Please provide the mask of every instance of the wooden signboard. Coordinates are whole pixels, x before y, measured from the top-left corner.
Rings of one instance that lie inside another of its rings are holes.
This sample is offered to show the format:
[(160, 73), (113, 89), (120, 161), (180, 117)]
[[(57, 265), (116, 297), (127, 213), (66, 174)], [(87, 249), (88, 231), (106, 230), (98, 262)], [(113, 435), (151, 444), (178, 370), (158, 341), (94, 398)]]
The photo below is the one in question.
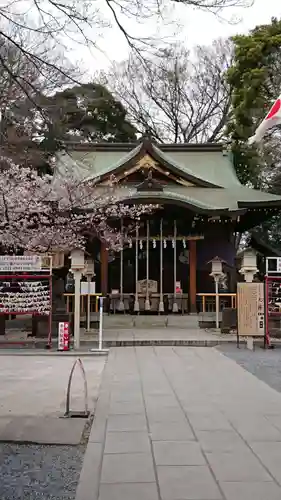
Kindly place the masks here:
[[(139, 280), (137, 284), (137, 287), (138, 293), (143, 294), (145, 294), (146, 293), (147, 281), (146, 279), (142, 280)], [(158, 284), (157, 281), (152, 280), (148, 280), (148, 292), (151, 293), (157, 293)]]
[(259, 337), (264, 336), (264, 283), (238, 283), (237, 290), (237, 304), (238, 326), (238, 336), (244, 336)]

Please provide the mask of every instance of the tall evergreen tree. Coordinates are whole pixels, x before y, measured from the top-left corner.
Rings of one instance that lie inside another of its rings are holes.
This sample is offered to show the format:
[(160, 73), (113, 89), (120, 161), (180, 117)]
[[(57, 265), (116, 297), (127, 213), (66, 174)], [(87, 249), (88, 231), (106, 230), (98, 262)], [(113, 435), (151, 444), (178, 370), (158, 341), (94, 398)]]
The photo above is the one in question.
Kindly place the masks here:
[(255, 146), (248, 147), (247, 141), (254, 131), (258, 124), (263, 118), (280, 92), (281, 82), (281, 21), (273, 18), (271, 24), (258, 26), (246, 35), (240, 35), (233, 37), (234, 49), (234, 60), (232, 66), (227, 72), (227, 76), (232, 92), (232, 110), (229, 122), (228, 133), (232, 143), (235, 167), (239, 177), (243, 183), (250, 183), (256, 187), (262, 185), (261, 168), (265, 165), (264, 159), (259, 155)]
[[(261, 144), (249, 146), (247, 140), (253, 133), (258, 125), (263, 119), (280, 93), (281, 83), (281, 20), (273, 19), (270, 24), (258, 26), (247, 35), (241, 35), (233, 37), (234, 47), (234, 61), (232, 67), (228, 70), (227, 77), (232, 90), (232, 107), (228, 127), (228, 134), (231, 140), (235, 167), (241, 181), (267, 190), (276, 194), (281, 195), (281, 132), (280, 127), (276, 127), (266, 134)], [(280, 214), (256, 228), (258, 236), (269, 243), (281, 246), (281, 229)]]

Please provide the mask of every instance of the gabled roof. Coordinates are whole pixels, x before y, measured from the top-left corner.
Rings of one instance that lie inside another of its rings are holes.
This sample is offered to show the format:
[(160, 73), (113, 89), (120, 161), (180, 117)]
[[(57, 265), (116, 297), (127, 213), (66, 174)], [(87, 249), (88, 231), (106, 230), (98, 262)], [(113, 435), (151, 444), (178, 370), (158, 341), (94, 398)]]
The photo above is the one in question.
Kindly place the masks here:
[(132, 144), (82, 144), (76, 145), (70, 144), (67, 152), (62, 152), (57, 155), (58, 160), (69, 163), (77, 164), (78, 170), (87, 170), (89, 177), (103, 180), (110, 175), (117, 175), (135, 165), (143, 156), (148, 155), (159, 165), (176, 176), (200, 187), (227, 187), (240, 185), (232, 165), (229, 155), (225, 153), (221, 144), (155, 144), (145, 137), (141, 142)]
[[(119, 184), (120, 199), (132, 204), (139, 202), (165, 204), (171, 203), (182, 206), (188, 209), (206, 214), (220, 214), (234, 219), (241, 215), (240, 227), (244, 230), (258, 225), (263, 218), (268, 218), (275, 211), (281, 209), (281, 197), (269, 193), (256, 190), (241, 185), (234, 170), (229, 154), (225, 152), (221, 144), (154, 144), (145, 137), (141, 142), (133, 144), (80, 144), (75, 146), (71, 144), (69, 150), (57, 154), (56, 174), (63, 176), (69, 173), (79, 179), (95, 179), (100, 188), (111, 175), (115, 175), (117, 179), (124, 177), (129, 177), (134, 169), (146, 170), (147, 174), (154, 169), (167, 177), (167, 183), (163, 182), (160, 189), (154, 181), (153, 176), (139, 186), (135, 184), (129, 188), (127, 184)], [(146, 157), (152, 160), (149, 164), (146, 164)]]
[(219, 187), (218, 185), (208, 181), (201, 176), (196, 175), (192, 170), (185, 168), (174, 160), (164, 153), (150, 141), (145, 140), (134, 148), (128, 155), (124, 157), (116, 164), (108, 167), (108, 171), (100, 175), (101, 181), (109, 174), (117, 176), (120, 171), (123, 171), (133, 166), (142, 158), (146, 155), (148, 155), (159, 164), (170, 172), (190, 182), (203, 187)]

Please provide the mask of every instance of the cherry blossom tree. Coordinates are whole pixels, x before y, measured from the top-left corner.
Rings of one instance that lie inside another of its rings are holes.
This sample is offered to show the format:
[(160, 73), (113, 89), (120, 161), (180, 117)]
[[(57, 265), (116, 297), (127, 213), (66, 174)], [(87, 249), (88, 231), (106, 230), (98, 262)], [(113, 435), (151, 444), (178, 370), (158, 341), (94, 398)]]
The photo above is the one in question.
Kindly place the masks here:
[[(150, 205), (123, 205), (118, 187), (113, 178), (107, 186), (99, 187), (96, 181), (91, 179), (78, 179), (70, 173), (64, 177), (60, 176), (40, 175), (35, 171), (27, 167), (20, 167), (5, 157), (0, 157), (0, 242), (3, 250), (12, 252), (26, 250), (35, 252), (63, 251), (67, 252), (77, 247), (84, 248), (88, 239), (97, 237), (105, 242), (109, 248), (119, 250), (126, 239), (128, 232), (137, 222), (141, 215), (152, 211), (154, 207)], [(123, 235), (117, 225), (110, 222), (114, 219), (120, 220), (121, 216), (129, 222), (126, 231)]]

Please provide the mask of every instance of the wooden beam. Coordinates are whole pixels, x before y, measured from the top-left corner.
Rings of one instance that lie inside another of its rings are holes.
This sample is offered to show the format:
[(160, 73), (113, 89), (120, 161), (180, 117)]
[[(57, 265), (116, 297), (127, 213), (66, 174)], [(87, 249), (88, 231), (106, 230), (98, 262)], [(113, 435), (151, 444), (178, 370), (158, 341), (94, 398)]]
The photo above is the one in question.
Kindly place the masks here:
[(101, 250), (100, 254), (101, 262), (101, 292), (103, 296), (106, 296), (108, 292), (108, 251), (105, 244), (101, 242)]
[[(204, 240), (204, 236), (198, 235), (194, 235), (196, 236), (180, 236), (176, 237), (176, 240), (179, 241), (185, 240), (186, 241), (191, 241)], [(173, 241), (175, 237), (171, 236), (163, 236), (163, 240), (169, 241)], [(151, 241), (155, 240), (156, 241), (160, 241), (160, 237), (158, 236), (152, 237), (154, 236), (150, 237), (149, 236), (149, 241)], [(140, 235), (139, 237), (140, 241), (142, 238), (143, 240), (147, 238), (146, 237), (145, 235)], [(129, 237), (129, 240), (133, 241), (137, 238), (133, 237)]]
[(195, 313), (197, 312), (196, 301), (196, 294), (197, 290), (196, 279), (197, 264), (196, 247), (196, 241), (194, 240), (190, 240), (189, 243), (189, 297), (190, 313)]

